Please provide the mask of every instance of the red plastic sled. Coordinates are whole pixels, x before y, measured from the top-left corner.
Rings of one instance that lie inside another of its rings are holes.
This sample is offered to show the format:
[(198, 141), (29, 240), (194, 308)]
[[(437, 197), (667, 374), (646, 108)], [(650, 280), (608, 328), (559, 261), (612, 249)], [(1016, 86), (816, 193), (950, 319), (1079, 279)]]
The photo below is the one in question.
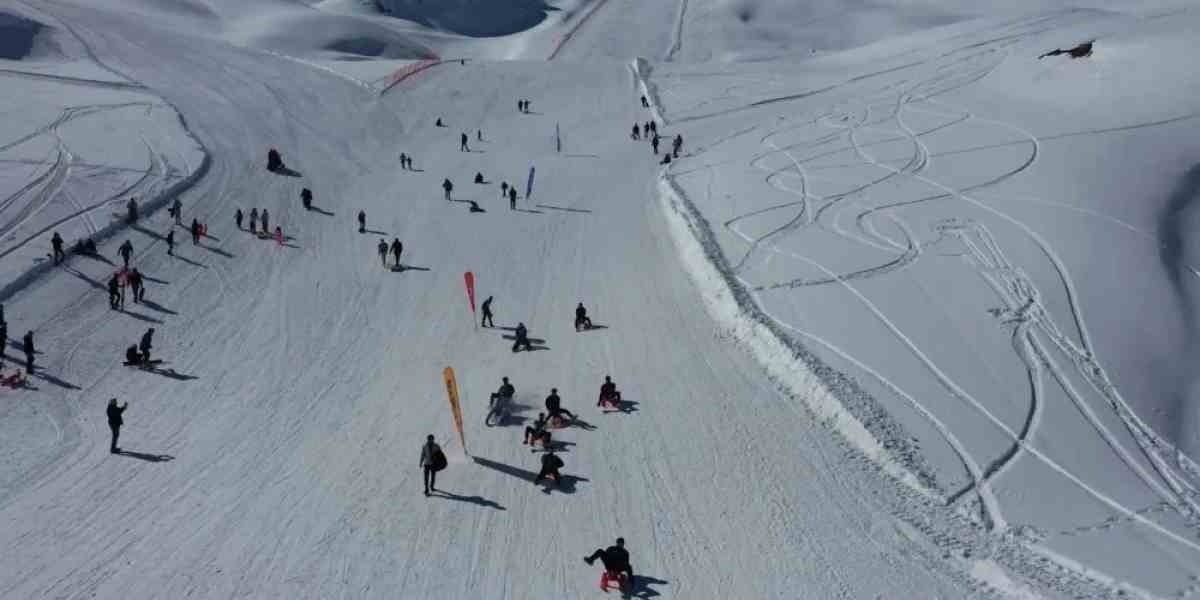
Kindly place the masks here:
[(609, 592), (609, 585), (621, 591), (627, 591), (629, 586), (627, 575), (623, 572), (615, 572), (606, 570), (601, 573), (600, 585), (601, 591)]

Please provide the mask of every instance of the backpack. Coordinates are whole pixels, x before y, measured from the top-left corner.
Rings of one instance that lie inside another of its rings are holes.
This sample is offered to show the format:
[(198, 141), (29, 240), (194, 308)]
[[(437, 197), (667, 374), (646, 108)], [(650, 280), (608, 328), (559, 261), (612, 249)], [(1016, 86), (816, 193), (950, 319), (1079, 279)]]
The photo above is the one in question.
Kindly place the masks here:
[(433, 452), (431, 459), (431, 467), (436, 472), (440, 471), (446, 468), (447, 464), (447, 460), (444, 454), (440, 448), (436, 448)]

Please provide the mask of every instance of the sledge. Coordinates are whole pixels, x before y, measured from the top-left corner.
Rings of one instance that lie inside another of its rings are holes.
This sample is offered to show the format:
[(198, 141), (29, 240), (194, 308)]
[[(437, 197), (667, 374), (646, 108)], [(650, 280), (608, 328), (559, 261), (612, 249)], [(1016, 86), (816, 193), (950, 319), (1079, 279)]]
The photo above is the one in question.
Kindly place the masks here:
[(142, 361), (135, 363), (131, 363), (127, 361), (123, 362), (123, 365), (128, 366), (141, 368), (152, 367), (162, 364), (164, 361), (161, 359), (152, 359), (147, 361)]
[(622, 405), (622, 401), (619, 393), (611, 396), (602, 397), (599, 399), (598, 406), (602, 408), (610, 408), (620, 410)]
[(629, 592), (630, 587), (630, 583), (625, 572), (617, 572), (606, 570), (601, 573), (600, 585), (601, 591), (608, 592), (610, 586), (622, 592)]
[(4, 385), (15, 389), (15, 388), (23, 386), (26, 382), (26, 378), (24, 372), (18, 368), (12, 375), (4, 376), (0, 374), (0, 385)]

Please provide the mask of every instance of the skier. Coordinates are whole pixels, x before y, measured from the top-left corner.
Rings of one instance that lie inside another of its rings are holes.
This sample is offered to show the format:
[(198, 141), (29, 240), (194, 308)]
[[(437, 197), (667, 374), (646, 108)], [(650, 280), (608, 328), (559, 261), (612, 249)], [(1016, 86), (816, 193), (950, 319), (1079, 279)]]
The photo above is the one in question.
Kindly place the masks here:
[(540, 440), (544, 446), (549, 446), (551, 439), (551, 434), (547, 429), (547, 418), (545, 413), (539, 413), (538, 417), (531, 426), (526, 427), (523, 441), (523, 445), (533, 443)]
[(468, 144), (468, 137), (465, 132), (460, 134), (460, 151), (470, 152)]
[(124, 264), (126, 268), (128, 267), (130, 258), (133, 250), (133, 246), (129, 240), (127, 240), (119, 247), (118, 254), (122, 257)]
[(532, 346), (527, 335), (527, 330), (523, 323), (519, 323), (514, 332), (515, 341), (511, 351), (516, 352), (523, 346), (528, 351), (532, 351)]
[(492, 393), (489, 400), (489, 407), (494, 407), (497, 401), (511, 399), (515, 393), (515, 388), (509, 382), (508, 377), (502, 377), (502, 385), (498, 388), (497, 392)]
[(134, 267), (129, 277), (131, 289), (133, 293), (133, 298), (135, 303), (141, 303), (144, 297), (143, 275)]
[(423, 467), (424, 477), (425, 496), (429, 496), (431, 492), (436, 491), (435, 483), (436, 479), (436, 473), (446, 466), (446, 460), (444, 454), (439, 446), (434, 442), (434, 436), (430, 434), (422, 448), (419, 466)]
[(267, 166), (267, 170), (273, 172), (282, 169), (283, 165), (280, 154), (275, 148), (270, 148), (268, 152)]
[(584, 329), (592, 329), (592, 323), (590, 319), (587, 315), (586, 309), (580, 301), (575, 310), (575, 327), (577, 331)]
[(672, 154), (674, 158), (678, 158), (679, 152), (681, 148), (683, 141), (681, 134), (677, 134), (672, 142), (673, 150)]
[(445, 198), (447, 201), (451, 200), (451, 192), (453, 188), (453, 185), (447, 177), (443, 182), (442, 187), (445, 194)]
[(313, 195), (311, 190), (307, 188), (303, 188), (300, 194), (302, 205), (305, 210), (311, 210), (312, 206), (312, 199)]
[(653, 133), (651, 139), (651, 144), (653, 153), (657, 155), (660, 138), (657, 133)]
[(506, 197), (509, 186), (507, 182), (502, 182), (501, 189), (502, 190), (501, 197), (502, 199)]
[(394, 256), (395, 260), (395, 268), (400, 268), (401, 266), (400, 260), (403, 248), (402, 243), (398, 240), (399, 239), (395, 237), (391, 245), (391, 251)]
[(359, 227), (359, 233), (365, 233), (366, 224), (366, 218), (365, 211), (360, 210), (357, 216)]
[(23, 351), (26, 357), (26, 371), (31, 373), (34, 369), (34, 359), (35, 351), (32, 331), (28, 331), (23, 337), (22, 346)]
[(547, 413), (550, 419), (558, 419), (561, 423), (563, 414), (570, 416), (571, 420), (575, 420), (576, 416), (568, 410), (561, 407), (561, 400), (556, 388), (552, 388), (550, 395), (546, 398), (545, 403)]
[(123, 419), (122, 415), (128, 406), (128, 401), (123, 405), (118, 406), (116, 398), (111, 398), (106, 410), (108, 423), (112, 434), (110, 448), (110, 453), (116, 454), (122, 450), (118, 447), (119, 430), (123, 423)]
[(517, 195), (516, 191), (515, 186), (509, 186), (509, 196), (510, 210), (515, 210)]
[(148, 362), (150, 359), (150, 351), (152, 348), (152, 337), (155, 331), (154, 327), (150, 327), (142, 336), (139, 345), (139, 349), (144, 362)]
[(641, 98), (641, 103), (644, 108), (649, 108), (648, 98), (644, 95), (642, 95)]
[(174, 201), (172, 208), (172, 210), (176, 225), (181, 225), (181, 200), (177, 197)]
[(268, 226), (269, 218), (268, 210), (264, 208), (261, 213), (261, 221), (262, 231), (264, 234), (268, 234), (269, 224)]
[(121, 298), (120, 287), (120, 283), (118, 279), (118, 275), (114, 272), (108, 283), (109, 300), (111, 309), (115, 310), (119, 308)]
[(563, 460), (554, 453), (553, 449), (547, 446), (546, 451), (541, 458), (542, 467), (533, 482), (536, 486), (543, 479), (551, 479), (557, 484), (561, 483), (562, 476), (558, 470), (564, 466)]
[(54, 232), (52, 236), (51, 241), (53, 256), (53, 263), (57, 265), (65, 260), (65, 254), (63, 248), (64, 242), (58, 232)]
[(481, 310), (482, 314), (481, 323), (481, 327), (494, 327), (493, 314), (491, 308), (493, 297), (489, 296), (482, 304)]
[(639, 128), (637, 124), (634, 124), (632, 130), (631, 139), (636, 140), (640, 140)]
[[(173, 257), (173, 249), (175, 244), (174, 237), (174, 228), (168, 231), (166, 238), (166, 242), (168, 246), (168, 255)], [(240, 229), (240, 223), (239, 226)]]
[(598, 549), (591, 555), (583, 559), (588, 565), (592, 565), (597, 558), (601, 560), (606, 570), (611, 573), (625, 573), (627, 577), (626, 585), (632, 586), (634, 578), (628, 551), (624, 547), (624, 538), (616, 538), (616, 544), (605, 549)]
[(610, 376), (606, 375), (605, 380), (601, 387), (597, 406), (602, 406), (606, 403), (616, 406), (621, 402), (621, 395), (612, 381)]
[(477, 172), (474, 179), (474, 183), (477, 184), (484, 184), (484, 179), (481, 173)]
[(257, 226), (258, 216), (258, 212), (257, 208), (252, 208), (250, 213), (249, 230), (253, 234), (255, 231)]
[(379, 255), (381, 259), (381, 263), (386, 269), (386, 264), (389, 247), (387, 242), (382, 238), (381, 238), (377, 246)]
[(200, 238), (200, 225), (197, 219), (193, 219), (190, 229), (194, 245), (198, 245)]
[(127, 205), (127, 213), (128, 211), (127, 220), (128, 224), (134, 224), (138, 219), (138, 205), (135, 197), (131, 197)]
[(400, 161), (402, 170), (403, 169), (407, 169), (407, 157), (405, 153), (401, 153), (400, 156)]
[(244, 216), (242, 211), (239, 207), (235, 213), (235, 222), (238, 229), (241, 230), (243, 227), (243, 218)]

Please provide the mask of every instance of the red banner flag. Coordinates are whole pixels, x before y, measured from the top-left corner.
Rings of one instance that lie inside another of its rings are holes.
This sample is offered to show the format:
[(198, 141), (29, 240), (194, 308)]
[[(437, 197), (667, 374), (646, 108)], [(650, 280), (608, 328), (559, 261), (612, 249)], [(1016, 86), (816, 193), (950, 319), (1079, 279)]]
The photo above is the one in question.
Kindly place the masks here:
[(465, 284), (472, 313), (476, 313), (475, 300), (475, 295), (474, 276), (472, 272), (468, 271), (464, 275)]

